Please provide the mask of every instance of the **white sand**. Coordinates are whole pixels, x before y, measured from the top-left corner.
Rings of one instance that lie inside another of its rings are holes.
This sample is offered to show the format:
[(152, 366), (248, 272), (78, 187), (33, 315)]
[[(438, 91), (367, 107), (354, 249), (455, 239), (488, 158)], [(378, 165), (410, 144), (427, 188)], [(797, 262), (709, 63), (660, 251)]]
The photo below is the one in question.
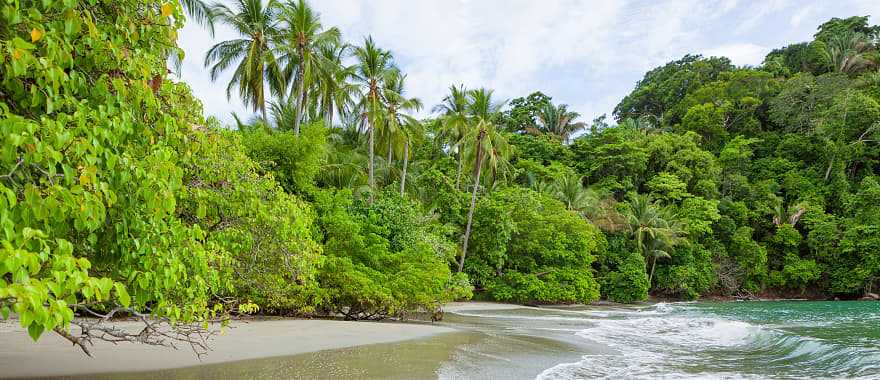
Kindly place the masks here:
[(46, 334), (35, 344), (14, 321), (0, 321), (0, 377), (53, 376), (112, 372), (156, 370), (268, 357), (282, 356), (380, 343), (386, 343), (421, 338), (443, 333), (457, 331), (451, 328), (421, 324), (354, 322), (323, 320), (300, 320), (285, 319), (249, 322), (236, 322), (222, 335), (211, 340), (211, 352), (200, 361), (187, 346), (178, 350), (127, 343), (116, 345), (98, 341), (91, 349), (94, 358), (86, 357), (81, 351), (62, 338), (53, 333)]

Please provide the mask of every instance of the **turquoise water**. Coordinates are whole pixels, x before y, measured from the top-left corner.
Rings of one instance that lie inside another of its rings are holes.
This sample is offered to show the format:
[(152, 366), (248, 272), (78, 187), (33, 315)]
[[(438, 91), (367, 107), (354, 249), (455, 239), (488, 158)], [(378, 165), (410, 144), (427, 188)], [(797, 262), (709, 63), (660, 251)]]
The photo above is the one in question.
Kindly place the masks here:
[(252, 360), (162, 371), (82, 377), (113, 379), (399, 379), (539, 379), (543, 380), (612, 379), (880, 379), (880, 301), (850, 302), (775, 301), (771, 302), (721, 302), (665, 303), (643, 306), (596, 306), (493, 309), (447, 312), (443, 324), (463, 331), (414, 341), (365, 346), (286, 357)]
[(586, 326), (573, 334), (584, 340), (606, 347), (608, 351), (583, 354), (580, 361), (562, 363), (547, 369), (538, 375), (539, 379), (623, 378), (766, 379), (858, 378), (863, 379), (880, 379), (880, 302), (837, 302), (776, 301), (772, 302), (736, 302), (660, 304), (636, 308), (591, 308), (561, 311), (548, 316), (555, 317), (564, 316), (580, 320)]

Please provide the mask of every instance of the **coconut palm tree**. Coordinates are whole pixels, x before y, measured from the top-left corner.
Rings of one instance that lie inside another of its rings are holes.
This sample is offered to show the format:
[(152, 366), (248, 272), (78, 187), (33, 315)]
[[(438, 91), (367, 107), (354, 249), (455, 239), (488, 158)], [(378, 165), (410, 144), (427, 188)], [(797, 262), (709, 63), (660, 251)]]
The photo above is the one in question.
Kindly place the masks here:
[(435, 106), (432, 110), (432, 112), (441, 114), (440, 120), (441, 129), (438, 135), (438, 140), (443, 141), (447, 144), (450, 150), (455, 152), (458, 165), (456, 176), (456, 188), (460, 188), (463, 165), (463, 156), (462, 145), (467, 134), (468, 124), (468, 90), (462, 85), (456, 87), (457, 86), (450, 86), (450, 93), (444, 97), (442, 103)]
[(207, 28), (213, 37), (214, 30), (213, 15), (210, 6), (205, 2), (201, 0), (179, 0), (179, 2), (185, 12), (190, 19)]
[(494, 121), (504, 103), (495, 103), (492, 98), (493, 91), (482, 88), (468, 92), (467, 119), (470, 127), (466, 135), (474, 144), (472, 153), (474, 157), (474, 177), (472, 193), (468, 214), (466, 227), (462, 245), (462, 252), (457, 271), (461, 272), (466, 258), (477, 194), (480, 186), (483, 165), (488, 162), (491, 168), (496, 171), (504, 155), (510, 151), (506, 138), (496, 127)]
[(382, 88), (385, 81), (391, 76), (395, 75), (398, 70), (393, 63), (393, 58), (390, 52), (377, 47), (372, 37), (365, 37), (363, 46), (357, 47), (354, 52), (354, 56), (357, 62), (353, 79), (361, 88), (361, 100), (358, 108), (363, 121), (366, 125), (369, 136), (368, 141), (368, 154), (369, 158), (368, 169), (368, 183), (371, 190), (375, 189), (374, 153), (376, 128), (379, 126), (384, 112), (382, 106)]
[(805, 203), (800, 203), (792, 205), (786, 210), (784, 206), (784, 202), (782, 198), (774, 195), (773, 200), (774, 205), (770, 212), (772, 216), (772, 221), (774, 225), (779, 226), (782, 224), (788, 224), (795, 226), (806, 212), (806, 207)]
[(865, 34), (851, 31), (846, 31), (831, 37), (827, 44), (825, 55), (828, 60), (833, 66), (834, 71), (850, 74), (854, 74), (872, 67), (877, 67), (879, 63), (876, 56), (871, 54), (875, 52), (874, 41)]
[(213, 46), (205, 56), (204, 65), (210, 69), (211, 80), (216, 80), (220, 73), (235, 64), (235, 70), (226, 90), (227, 97), (231, 97), (232, 91), (236, 90), (247, 105), (251, 105), (254, 111), (260, 110), (264, 120), (268, 120), (266, 112), (267, 95), (266, 84), (273, 93), (281, 93), (285, 87), (281, 71), (272, 46), (272, 41), (278, 33), (276, 17), (278, 8), (276, 0), (270, 0), (265, 3), (261, 0), (238, 0), (230, 6), (219, 3), (214, 4), (211, 9), (214, 21), (226, 24), (239, 34), (240, 38), (221, 42)]
[(269, 102), (269, 112), (274, 123), (274, 128), (281, 130), (290, 130), (294, 124), (294, 121), (297, 115), (297, 106), (293, 100), (289, 98), (282, 99), (279, 99)]
[(637, 118), (627, 118), (620, 122), (620, 126), (621, 126), (642, 132), (647, 136), (648, 135), (662, 132), (663, 130), (658, 124), (658, 120), (652, 115), (643, 115)]
[(328, 44), (319, 48), (319, 53), (328, 64), (318, 75), (317, 86), (314, 96), (313, 104), (318, 105), (318, 113), (325, 121), (328, 126), (333, 126), (334, 113), (344, 118), (353, 110), (359, 87), (352, 80), (356, 66), (346, 66), (342, 63), (351, 50), (352, 46), (345, 43)]
[(403, 196), (405, 192), (408, 169), (411, 142), (424, 136), (424, 132), (422, 124), (418, 121), (412, 118), (410, 118), (402, 125), (401, 132), (404, 141), (403, 150), (403, 156), (402, 171), (400, 179), (400, 195)]
[(669, 258), (671, 249), (677, 242), (681, 231), (673, 217), (657, 205), (650, 201), (647, 195), (630, 194), (626, 202), (626, 206), (623, 216), (626, 221), (628, 232), (635, 240), (638, 247), (646, 259), (646, 267), (650, 262), (650, 272), (648, 267), (645, 272), (649, 272), (649, 287), (650, 287), (656, 262), (659, 258)]
[(320, 15), (316, 12), (303, 0), (297, 0), (280, 6), (279, 18), (280, 24), (279, 49), (282, 53), (279, 59), (284, 68), (285, 78), (293, 83), (289, 97), (297, 101), (297, 112), (293, 127), (294, 133), (298, 135), (309, 98), (308, 91), (315, 86), (315, 82), (320, 76), (320, 72), (336, 70), (337, 61), (326, 60), (324, 55), (319, 53), (323, 48), (340, 45), (341, 33), (335, 26), (325, 30), (320, 21)]
[(384, 81), (382, 89), (382, 105), (385, 111), (382, 132), (387, 143), (387, 156), (386, 161), (387, 169), (387, 175), (390, 175), (390, 167), (393, 163), (393, 154), (395, 147), (405, 145), (407, 141), (404, 137), (402, 129), (405, 124), (417, 124), (418, 122), (411, 116), (402, 112), (418, 112), (422, 107), (422, 102), (417, 98), (407, 98), (404, 93), (404, 83), (407, 76), (398, 71), (394, 71)]
[(564, 203), (569, 210), (575, 211), (585, 217), (595, 214), (600, 200), (599, 195), (593, 190), (583, 186), (583, 181), (584, 177), (573, 173), (568, 173), (557, 178), (552, 184), (550, 188), (552, 194), (555, 198)]
[(539, 125), (539, 131), (557, 136), (565, 143), (568, 143), (571, 135), (586, 128), (586, 124), (582, 122), (574, 122), (581, 115), (576, 112), (568, 110), (568, 105), (562, 104), (557, 106), (547, 103), (538, 110), (537, 117)]

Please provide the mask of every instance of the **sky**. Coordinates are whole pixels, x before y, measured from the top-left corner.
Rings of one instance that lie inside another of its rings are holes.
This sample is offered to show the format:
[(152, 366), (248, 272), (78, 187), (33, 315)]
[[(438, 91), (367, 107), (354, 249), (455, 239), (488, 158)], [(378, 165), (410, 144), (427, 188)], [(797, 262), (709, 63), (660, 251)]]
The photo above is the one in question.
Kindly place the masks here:
[[(540, 91), (552, 97), (554, 102), (567, 104), (587, 122), (603, 114), (610, 115), (618, 101), (629, 93), (648, 70), (688, 54), (729, 57), (735, 65), (759, 65), (770, 50), (790, 44), (810, 40), (818, 25), (831, 18), (870, 15), (872, 24), (880, 24), (880, 0), (739, 0), (719, 1), (697, 0), (542, 0), (313, 0), (309, 3), (319, 12), (323, 25), (339, 27), (346, 41), (359, 45), (368, 34), (383, 48), (391, 50), (399, 67), (407, 74), (406, 93), (421, 99), (426, 106), (419, 116), (428, 116), (431, 107), (440, 102), (451, 84), (494, 89), (499, 100), (508, 100)], [(225, 90), (232, 70), (212, 81), (203, 63), (205, 53), (214, 43), (239, 37), (228, 28), (218, 25), (214, 38), (199, 25), (189, 22), (179, 34), (179, 43), (186, 53), (181, 75), (204, 105), (205, 114), (232, 124), (231, 111), (247, 117), (255, 113), (234, 94), (228, 99)]]

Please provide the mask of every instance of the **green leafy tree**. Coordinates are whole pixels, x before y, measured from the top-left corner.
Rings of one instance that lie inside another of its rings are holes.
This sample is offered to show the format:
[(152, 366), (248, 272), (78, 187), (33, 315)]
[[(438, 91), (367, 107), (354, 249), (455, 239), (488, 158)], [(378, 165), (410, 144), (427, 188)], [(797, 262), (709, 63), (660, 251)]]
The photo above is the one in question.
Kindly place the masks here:
[[(202, 122), (200, 103), (193, 99), (185, 85), (165, 81), (167, 55), (176, 49), (175, 33), (184, 23), (178, 3), (119, 1), (110, 6), (92, 7), (77, 1), (60, 2), (18, 2), (4, 4), (0, 29), (0, 130), (0, 199), (0, 313), (5, 317), (15, 311), (21, 325), (35, 341), (46, 331), (56, 332), (87, 352), (89, 339), (106, 339), (112, 332), (114, 339), (160, 344), (156, 334), (169, 333), (160, 326), (167, 321), (172, 326), (211, 318), (219, 310), (213, 307), (213, 294), (228, 288), (228, 253), (216, 244), (205, 241), (206, 231), (177, 218), (178, 197), (184, 190), (185, 152), (192, 124)], [(81, 324), (74, 312), (104, 315), (138, 315), (153, 324), (140, 335), (98, 323), (86, 329), (71, 330), (71, 324)], [(206, 348), (194, 339), (195, 350)]]
[(379, 192), (371, 203), (362, 198), (353, 202), (351, 193), (347, 191), (321, 193), (317, 199), (316, 206), (319, 216), (319, 224), (324, 234), (324, 249), (328, 257), (319, 277), (324, 293), (326, 307), (351, 319), (375, 319), (419, 308), (435, 311), (442, 302), (470, 297), (470, 287), (464, 274), (452, 275), (448, 263), (454, 258), (455, 245), (438, 233), (438, 226), (420, 216), (416, 205), (392, 191)]
[(484, 288), (492, 299), (500, 301), (558, 303), (585, 303), (599, 298), (599, 286), (592, 274), (591, 264), (605, 243), (601, 232), (578, 215), (570, 211), (560, 202), (547, 195), (516, 187), (512, 187), (494, 192), (480, 201), (474, 223), (473, 255), (465, 268), (475, 283)]
[[(239, 135), (233, 132), (197, 132), (188, 147), (191, 156), (184, 177), (187, 189), (180, 198), (177, 215), (207, 232), (207, 241), (223, 248), (231, 254), (232, 282), (235, 290), (222, 294), (241, 303), (254, 303), (264, 312), (313, 312), (319, 300), (317, 273), (322, 258), (320, 246), (313, 237), (312, 224), (314, 217), (310, 207), (295, 196), (284, 192), (269, 173), (260, 174), (259, 165), (247, 156)], [(276, 169), (280, 174), (289, 172)]]

